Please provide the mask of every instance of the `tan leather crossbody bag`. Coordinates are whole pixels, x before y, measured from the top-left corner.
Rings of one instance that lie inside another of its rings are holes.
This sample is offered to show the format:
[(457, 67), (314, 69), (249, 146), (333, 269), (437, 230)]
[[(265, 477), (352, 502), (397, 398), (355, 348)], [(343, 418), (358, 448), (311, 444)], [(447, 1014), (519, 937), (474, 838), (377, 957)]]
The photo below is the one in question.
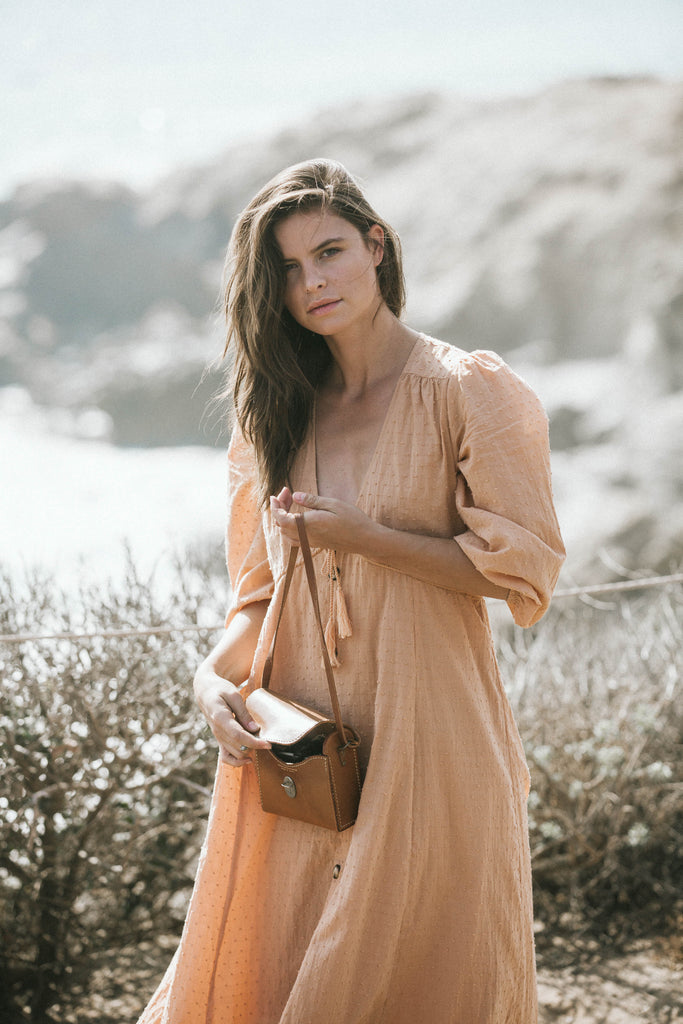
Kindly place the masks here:
[(331, 663), (325, 642), (312, 557), (302, 514), (295, 516), (308, 584), (315, 615), (332, 706), (332, 718), (320, 713), (290, 698), (272, 691), (269, 687), (276, 642), (299, 550), (293, 545), (290, 554), (276, 626), (270, 650), (264, 665), (261, 685), (246, 698), (246, 707), (260, 728), (259, 736), (271, 742), (271, 749), (257, 749), (254, 758), (258, 779), (262, 808), (266, 811), (341, 832), (355, 823), (360, 798), (361, 782), (358, 760), (359, 736), (351, 727), (343, 723)]

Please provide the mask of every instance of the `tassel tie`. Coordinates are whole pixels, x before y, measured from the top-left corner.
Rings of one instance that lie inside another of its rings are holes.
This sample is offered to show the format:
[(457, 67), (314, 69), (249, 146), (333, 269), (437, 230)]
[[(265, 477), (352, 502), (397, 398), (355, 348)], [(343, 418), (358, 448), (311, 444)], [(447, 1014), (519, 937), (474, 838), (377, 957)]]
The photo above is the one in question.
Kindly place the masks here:
[(332, 666), (340, 666), (337, 648), (337, 638), (344, 639), (352, 636), (352, 628), (343, 591), (341, 585), (340, 573), (335, 550), (326, 549), (322, 572), (329, 579), (329, 604), (328, 619), (324, 632), (326, 645)]

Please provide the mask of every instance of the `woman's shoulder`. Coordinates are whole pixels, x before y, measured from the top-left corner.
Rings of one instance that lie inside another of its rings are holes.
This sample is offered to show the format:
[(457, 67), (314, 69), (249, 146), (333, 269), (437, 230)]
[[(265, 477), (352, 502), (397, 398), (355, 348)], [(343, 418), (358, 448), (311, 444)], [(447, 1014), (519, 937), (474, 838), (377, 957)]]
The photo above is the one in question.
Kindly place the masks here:
[(513, 373), (502, 358), (494, 352), (486, 350), (467, 351), (454, 345), (421, 333), (410, 361), (409, 371), (417, 376), (441, 379), (454, 379), (461, 381), (469, 377), (485, 377), (502, 372)]
[(239, 424), (234, 422), (228, 446), (228, 477), (231, 490), (247, 481), (255, 481), (257, 474), (257, 462), (255, 450), (251, 441), (246, 438)]
[(514, 413), (524, 409), (526, 415), (532, 417), (537, 413), (541, 420), (546, 420), (545, 412), (538, 397), (528, 383), (521, 377), (495, 352), (488, 350), (477, 350), (469, 352), (458, 347), (422, 334), (408, 369), (422, 379), (431, 379), (442, 392), (450, 407), (461, 417), (466, 417), (474, 410), (504, 413), (505, 408)]

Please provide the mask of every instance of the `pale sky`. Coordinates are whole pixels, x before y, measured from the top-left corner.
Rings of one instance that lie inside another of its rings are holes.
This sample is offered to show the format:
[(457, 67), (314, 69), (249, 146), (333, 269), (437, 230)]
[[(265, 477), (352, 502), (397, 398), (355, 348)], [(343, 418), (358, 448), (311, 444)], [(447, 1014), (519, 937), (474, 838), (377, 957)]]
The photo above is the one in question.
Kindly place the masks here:
[(315, 110), (349, 100), (433, 89), (470, 96), (531, 92), (563, 78), (607, 74), (652, 74), (665, 78), (683, 78), (683, 0), (478, 0), (469, 4), (459, 0), (352, 0), (303, 3), (298, 0), (195, 0), (191, 3), (172, 0), (0, 0), (2, 39), (0, 46), (0, 197), (22, 179), (44, 175), (117, 178), (144, 185), (172, 167), (209, 158), (232, 140), (301, 122)]

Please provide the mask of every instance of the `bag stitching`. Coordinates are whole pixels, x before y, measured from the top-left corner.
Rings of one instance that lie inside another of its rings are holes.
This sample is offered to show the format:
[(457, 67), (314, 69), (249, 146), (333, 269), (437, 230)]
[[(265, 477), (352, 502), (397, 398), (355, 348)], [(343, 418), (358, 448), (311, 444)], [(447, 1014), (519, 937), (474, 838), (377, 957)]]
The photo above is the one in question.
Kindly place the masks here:
[[(328, 774), (331, 784), (333, 799), (333, 806), (337, 831), (343, 831), (355, 823), (357, 816), (347, 821), (340, 821), (339, 801), (333, 764), (333, 758), (329, 755), (313, 755), (300, 765), (287, 765), (283, 762), (279, 762), (276, 756), (269, 751), (257, 752), (255, 762), (261, 802), (263, 806), (263, 790), (259, 762), (261, 753), (268, 754), (287, 770), (287, 774), (295, 774), (301, 770), (302, 765), (314, 759), (318, 759), (327, 762), (329, 770)], [(359, 796), (361, 791), (359, 767), (356, 749), (351, 748), (350, 753), (353, 758), (353, 766), (357, 784)], [(324, 828), (316, 823), (306, 822)], [(278, 816), (292, 817), (287, 815)], [(269, 812), (278, 814), (280, 812)], [(298, 818), (296, 820), (303, 820)]]

